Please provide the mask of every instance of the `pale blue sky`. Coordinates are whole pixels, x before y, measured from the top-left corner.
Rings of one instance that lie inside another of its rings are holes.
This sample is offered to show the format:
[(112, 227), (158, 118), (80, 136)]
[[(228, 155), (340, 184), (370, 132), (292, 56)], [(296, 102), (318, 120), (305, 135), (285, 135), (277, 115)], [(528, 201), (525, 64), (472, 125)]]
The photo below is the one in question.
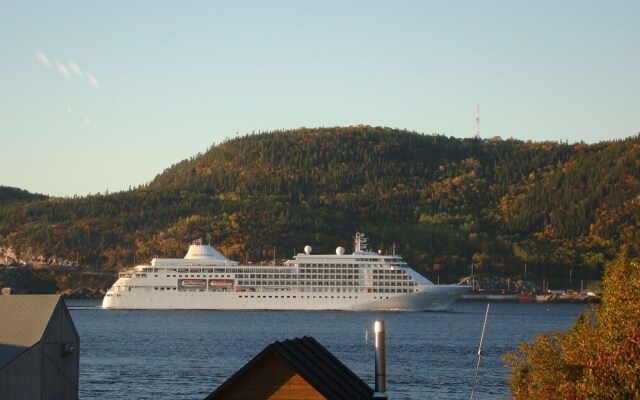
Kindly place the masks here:
[(480, 136), (542, 141), (596, 142), (633, 136), (640, 131), (640, 1), (299, 1), (24, 1), (0, 2), (0, 185), (15, 186), (34, 192), (62, 196), (124, 190), (150, 181), (167, 167), (238, 134), (278, 129), (368, 124), (464, 138), (476, 135), (476, 105), (481, 107)]

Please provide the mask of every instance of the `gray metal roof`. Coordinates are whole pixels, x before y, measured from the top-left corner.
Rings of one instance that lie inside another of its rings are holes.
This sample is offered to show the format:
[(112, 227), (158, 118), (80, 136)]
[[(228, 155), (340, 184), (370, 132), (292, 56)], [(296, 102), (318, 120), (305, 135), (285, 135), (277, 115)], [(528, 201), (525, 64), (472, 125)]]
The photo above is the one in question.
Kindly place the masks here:
[(24, 351), (30, 348), (41, 340), (53, 313), (60, 299), (60, 295), (0, 295), (0, 368)]
[(371, 388), (316, 340), (312, 337), (306, 337), (274, 342), (268, 346), (207, 397), (207, 399), (214, 399), (262, 358), (269, 353), (277, 355), (285, 361), (302, 377), (320, 393), (328, 399), (339, 399), (352, 400), (365, 399), (370, 400), (375, 392)]

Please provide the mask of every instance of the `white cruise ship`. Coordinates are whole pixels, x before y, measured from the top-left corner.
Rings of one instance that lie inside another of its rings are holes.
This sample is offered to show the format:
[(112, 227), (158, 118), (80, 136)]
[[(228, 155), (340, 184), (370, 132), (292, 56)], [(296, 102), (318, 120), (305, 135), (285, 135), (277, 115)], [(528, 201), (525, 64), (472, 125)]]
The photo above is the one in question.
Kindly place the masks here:
[(138, 265), (131, 271), (120, 272), (118, 279), (105, 295), (101, 306), (106, 309), (195, 309), (242, 310), (445, 310), (460, 296), (470, 290), (470, 286), (456, 285), (436, 285), (413, 270), (398, 255), (383, 255), (369, 250), (365, 234), (357, 233), (355, 239), (355, 252), (346, 255), (343, 247), (337, 247), (335, 255), (311, 255), (311, 246), (305, 246), (305, 253), (300, 253), (280, 266), (263, 266), (241, 265), (226, 258), (213, 248), (198, 241), (191, 245), (186, 256), (182, 259), (153, 258), (151, 265)]

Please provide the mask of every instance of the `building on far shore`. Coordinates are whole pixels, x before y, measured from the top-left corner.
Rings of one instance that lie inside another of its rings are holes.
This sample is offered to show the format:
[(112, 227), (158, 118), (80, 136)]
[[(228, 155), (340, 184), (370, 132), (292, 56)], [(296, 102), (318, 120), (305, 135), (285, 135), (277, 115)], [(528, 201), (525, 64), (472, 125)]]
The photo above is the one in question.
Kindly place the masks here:
[(11, 295), (9, 290), (3, 289), (0, 298), (0, 399), (77, 399), (79, 383), (79, 337), (65, 303), (59, 295)]

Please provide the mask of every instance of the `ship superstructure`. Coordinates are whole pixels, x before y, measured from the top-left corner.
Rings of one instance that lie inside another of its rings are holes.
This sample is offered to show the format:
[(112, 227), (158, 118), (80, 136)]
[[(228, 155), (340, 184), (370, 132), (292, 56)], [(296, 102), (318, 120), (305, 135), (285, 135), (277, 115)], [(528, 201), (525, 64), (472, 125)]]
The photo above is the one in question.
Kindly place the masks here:
[(252, 309), (295, 310), (445, 310), (461, 295), (470, 290), (470, 286), (456, 285), (436, 285), (412, 269), (397, 255), (385, 255), (368, 250), (368, 240), (364, 234), (357, 233), (355, 237), (355, 251), (351, 254), (345, 254), (344, 248), (338, 247), (335, 254), (314, 255), (310, 246), (280, 266), (264, 266), (242, 265), (227, 258), (210, 246), (198, 241), (191, 245), (184, 259), (170, 259), (156, 258), (148, 265), (137, 266), (131, 271), (120, 272), (118, 279), (104, 297), (102, 307), (118, 309), (227, 309), (231, 310)]

